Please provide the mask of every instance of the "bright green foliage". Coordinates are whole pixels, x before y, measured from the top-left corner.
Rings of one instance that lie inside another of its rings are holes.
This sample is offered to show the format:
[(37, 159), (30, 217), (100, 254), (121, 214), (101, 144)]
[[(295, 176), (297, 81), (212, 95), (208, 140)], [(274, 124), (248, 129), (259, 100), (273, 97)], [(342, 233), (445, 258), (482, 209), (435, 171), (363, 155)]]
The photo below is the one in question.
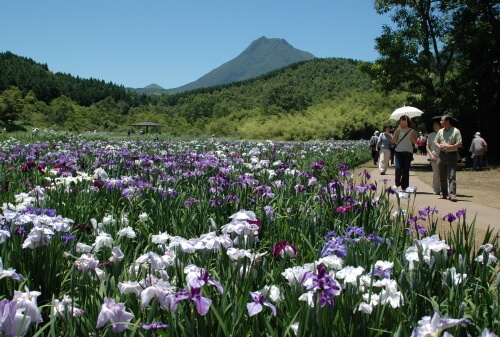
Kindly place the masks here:
[(21, 115), (23, 107), (22, 95), (20, 90), (15, 87), (10, 87), (10, 88), (0, 93), (0, 121), (7, 125), (13, 124)]
[[(376, 39), (376, 48), (382, 56), (372, 65), (364, 65), (385, 90), (404, 90), (412, 93), (414, 98), (410, 101), (427, 113), (421, 119), (428, 122), (432, 116), (448, 113), (456, 117), (462, 122), (460, 126), (466, 149), (476, 131), (488, 136), (490, 146), (498, 148), (500, 141), (495, 135), (500, 121), (500, 73), (497, 68), (500, 61), (500, 5), (498, 0), (477, 1), (473, 0), (425, 0), (419, 1), (377, 0), (374, 8), (381, 14), (389, 14), (395, 25), (383, 27), (382, 35)], [(498, 157), (496, 153), (490, 155)]]
[[(25, 94), (24, 102), (22, 94), (29, 84), (19, 83), (18, 99), (24, 106), (22, 120), (24, 126), (79, 132), (90, 130), (139, 133), (131, 124), (143, 121), (159, 122), (163, 127), (155, 131), (172, 135), (211, 135), (258, 139), (315, 140), (336, 138), (347, 139), (367, 138), (376, 129), (380, 129), (393, 109), (406, 103), (405, 95), (380, 95), (375, 89), (368, 75), (361, 70), (362, 63), (353, 60), (339, 59), (316, 59), (294, 64), (251, 80), (231, 84), (160, 96), (147, 96), (128, 91), (125, 97), (109, 95), (98, 100), (97, 92), (113, 92), (117, 87), (111, 84), (107, 85), (93, 79), (86, 81), (66, 75), (57, 77), (59, 88), (67, 88), (65, 95), (46, 101), (34, 91)], [(7, 53), (0, 56), (0, 63), (15, 62), (21, 69), (28, 68), (32, 72), (45, 67)], [(16, 72), (9, 75), (14, 80)], [(45, 72), (46, 76), (51, 76), (49, 72)]]

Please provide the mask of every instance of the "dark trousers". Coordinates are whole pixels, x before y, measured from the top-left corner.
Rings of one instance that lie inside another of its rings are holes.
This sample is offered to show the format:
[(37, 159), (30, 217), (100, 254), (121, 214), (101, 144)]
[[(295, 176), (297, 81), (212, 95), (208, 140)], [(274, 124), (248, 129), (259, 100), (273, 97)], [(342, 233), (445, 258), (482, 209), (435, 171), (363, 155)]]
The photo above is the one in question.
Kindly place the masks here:
[(377, 164), (378, 160), (379, 153), (378, 152), (375, 148), (371, 148), (371, 153), (373, 160), (374, 164)]
[(412, 158), (413, 160), (413, 153), (409, 152), (397, 152), (396, 150), (395, 155), (396, 160), (395, 173), (395, 182), (396, 186), (400, 186), (403, 190), (409, 187), (409, 174)]
[(473, 166), (473, 170), (476, 171), (483, 168), (483, 155), (476, 155), (472, 158)]
[(439, 155), (438, 164), (440, 179), (440, 184), (441, 194), (446, 197), (449, 196), (456, 196), (456, 182), (457, 160), (457, 152), (445, 152), (441, 151)]

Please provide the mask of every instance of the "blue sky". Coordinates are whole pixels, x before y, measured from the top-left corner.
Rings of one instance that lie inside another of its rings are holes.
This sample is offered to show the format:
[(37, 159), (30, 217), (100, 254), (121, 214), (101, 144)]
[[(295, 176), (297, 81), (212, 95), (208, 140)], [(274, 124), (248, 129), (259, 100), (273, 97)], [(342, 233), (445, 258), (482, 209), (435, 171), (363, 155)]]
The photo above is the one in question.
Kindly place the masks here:
[(174, 88), (191, 82), (237, 56), (252, 42), (260, 37), (284, 39), (294, 47), (311, 53), (317, 57), (338, 57), (373, 61), (379, 56), (374, 48), (374, 39), (381, 34), (382, 26), (391, 22), (388, 16), (380, 16), (373, 10), (373, 0), (315, 0), (307, 1), (285, 0), (212, 0), (146, 0), (142, 1), (122, 0), (1, 0), (0, 5), (0, 52), (9, 51), (20, 56), (28, 57), (39, 63), (46, 63), (51, 71), (68, 73), (85, 78), (95, 78), (121, 85), (138, 88), (154, 83), (166, 88)]

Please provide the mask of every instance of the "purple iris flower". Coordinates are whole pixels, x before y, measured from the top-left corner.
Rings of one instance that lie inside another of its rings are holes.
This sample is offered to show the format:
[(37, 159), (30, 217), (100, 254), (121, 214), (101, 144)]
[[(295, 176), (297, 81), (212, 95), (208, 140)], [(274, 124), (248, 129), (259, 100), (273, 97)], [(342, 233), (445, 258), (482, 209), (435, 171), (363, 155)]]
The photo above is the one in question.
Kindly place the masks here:
[(340, 237), (334, 237), (336, 238), (331, 238), (325, 245), (322, 250), (321, 255), (322, 257), (327, 256), (334, 254), (339, 257), (342, 258), (346, 257), (347, 252), (347, 248), (345, 244), (343, 243), (343, 239)]
[(154, 332), (159, 329), (168, 329), (169, 327), (168, 325), (161, 322), (157, 322), (155, 321), (151, 323), (141, 323), (140, 322), (139, 327), (146, 330), (151, 330)]
[(171, 307), (171, 311), (174, 313), (179, 303), (184, 300), (189, 300), (193, 302), (199, 314), (202, 316), (206, 315), (209, 309), (212, 302), (210, 299), (201, 296), (201, 288), (191, 288), (189, 292), (181, 288), (176, 295), (176, 299), (172, 302)]
[(272, 198), (276, 195), (271, 191), (271, 187), (266, 184), (262, 184), (264, 185), (259, 186), (254, 189), (253, 194), (259, 196), (263, 198)]
[(210, 201), (209, 206), (212, 207), (221, 206), (222, 204), (220, 200), (216, 197), (215, 197)]
[(67, 233), (62, 236), (61, 235), (61, 239), (64, 244), (69, 244), (67, 243), (71, 240), (76, 241), (77, 239), (75, 235), (74, 237), (74, 235), (70, 233)]
[(325, 162), (323, 160), (319, 160), (321, 161), (311, 163), (311, 168), (318, 171), (322, 172), (325, 166)]
[(419, 210), (419, 215), (423, 216), (427, 216), (432, 213), (438, 213), (438, 210), (436, 208), (432, 208), (429, 206), (423, 209), (424, 210)]
[(220, 283), (216, 281), (213, 279), (208, 271), (202, 268), (200, 268), (200, 274), (196, 277), (191, 278), (189, 281), (189, 287), (190, 289), (195, 288), (200, 288), (206, 283), (210, 284), (216, 287), (216, 288), (220, 294), (223, 294), (223, 289)]
[(325, 235), (324, 239), (327, 240), (328, 240), (332, 237), (336, 237), (339, 235), (334, 231), (330, 231)]
[(272, 220), (273, 218), (274, 220), (274, 209), (273, 207), (268, 205), (269, 206), (264, 206), (264, 211), (267, 217)]
[(338, 163), (337, 166), (341, 172), (344, 172), (348, 170), (348, 166), (344, 164), (340, 163)]
[(414, 225), (416, 224), (418, 220), (427, 220), (423, 217), (419, 217), (415, 216), (413, 217), (411, 217), (407, 219), (407, 223), (410, 225)]
[(239, 199), (235, 193), (233, 192), (232, 192), (224, 198), (226, 203), (234, 202), (235, 204), (239, 204)]
[(377, 276), (377, 277), (389, 279), (391, 278), (391, 274), (392, 270), (393, 269), (389, 268), (383, 270), (379, 267), (378, 267), (373, 270), (373, 275)]
[(319, 297), (319, 302), (321, 307), (324, 307), (328, 303), (332, 308), (334, 304), (333, 297), (339, 295), (341, 291), (341, 288), (337, 281), (329, 275), (326, 269), (323, 264), (319, 264), (317, 268), (318, 271), (317, 274), (310, 272), (305, 273), (300, 283), (307, 291), (316, 290)]
[(246, 188), (247, 185), (257, 185), (259, 182), (255, 179), (254, 179), (252, 175), (247, 173), (243, 173), (242, 175), (238, 176), (237, 180), (237, 184), (241, 186), (242, 188)]
[(408, 228), (407, 233), (409, 234), (414, 233), (412, 232), (416, 230), (420, 235), (426, 235), (427, 233), (427, 229), (423, 226), (415, 224), (411, 227)]
[(192, 198), (187, 199), (184, 203), (184, 207), (188, 208), (193, 205), (197, 206), (200, 205), (200, 201), (197, 201), (199, 200)]
[(397, 191), (398, 190), (393, 187), (391, 186), (387, 188), (386, 189), (385, 191), (389, 194), (395, 194)]
[(450, 224), (457, 219), (454, 214), (450, 213), (449, 213), (441, 219), (444, 221), (446, 221), (450, 222)]
[(364, 236), (365, 234), (364, 229), (363, 227), (355, 226), (349, 226), (347, 228), (345, 236), (349, 237), (350, 236), (353, 234), (360, 236)]
[(366, 169), (364, 170), (357, 175), (360, 176), (365, 176), (366, 178), (366, 180), (370, 180), (371, 176), (371, 175)]
[(304, 193), (306, 190), (305, 186), (300, 184), (297, 184), (295, 187), (296, 192), (297, 194), (300, 193)]
[(384, 242), (385, 241), (390, 247), (391, 245), (390, 240), (388, 239), (383, 239), (382, 237), (378, 236), (374, 235), (376, 234), (370, 233), (372, 234), (368, 234), (366, 238), (370, 241), (374, 242), (378, 244), (380, 244)]
[(261, 312), (263, 308), (263, 306), (265, 306), (269, 307), (272, 312), (273, 316), (276, 316), (276, 310), (275, 306), (268, 301), (265, 300), (265, 296), (259, 292), (250, 292), (250, 294), (253, 300), (253, 302), (247, 303), (247, 306), (248, 314), (250, 317), (255, 315)]
[(466, 214), (466, 210), (464, 209), (457, 211), (456, 215), (458, 219), (462, 218), (460, 217)]

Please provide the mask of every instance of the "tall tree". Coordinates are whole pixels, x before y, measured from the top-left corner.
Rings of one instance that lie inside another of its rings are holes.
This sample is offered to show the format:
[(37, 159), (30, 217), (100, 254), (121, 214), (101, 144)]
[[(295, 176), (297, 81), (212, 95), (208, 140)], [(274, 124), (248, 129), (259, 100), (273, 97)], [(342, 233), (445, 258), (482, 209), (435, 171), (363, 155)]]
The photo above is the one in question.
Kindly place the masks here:
[(376, 39), (376, 48), (381, 57), (376, 61), (374, 69), (383, 88), (387, 90), (399, 89), (414, 93), (414, 99), (418, 101), (423, 109), (439, 113), (450, 108), (446, 104), (446, 96), (448, 92), (448, 82), (452, 74), (454, 53), (456, 49), (453, 44), (448, 43), (450, 36), (451, 18), (443, 9), (443, 2), (434, 0), (411, 0), (407, 1), (395, 0), (376, 0), (375, 5), (376, 11), (380, 14), (389, 14), (395, 26), (385, 25), (381, 36)]
[(14, 86), (12, 86), (7, 89), (1, 92), (0, 93), (0, 121), (9, 128), (12, 127), (14, 122), (19, 119), (22, 113), (23, 109), (23, 99), (22, 95), (21, 90)]
[(486, 137), (491, 150), (489, 155), (492, 159), (499, 156), (497, 151), (500, 147), (500, 139), (496, 137), (498, 125), (500, 125), (500, 0), (455, 0), (451, 2), (454, 7), (453, 30), (454, 42), (460, 55), (458, 59), (460, 75), (453, 84), (453, 94), (456, 98), (460, 116), (467, 140), (471, 140), (473, 132), (480, 131)]
[[(492, 120), (498, 121), (500, 108), (499, 103), (499, 0), (375, 0), (375, 9), (380, 14), (389, 14), (394, 25), (384, 25), (382, 35), (376, 39), (376, 47), (381, 57), (373, 64), (371, 71), (385, 90), (401, 89), (412, 93), (414, 103), (429, 113), (423, 116), (424, 121), (434, 115), (445, 113), (450, 113), (462, 121), (461, 127), (464, 135), (464, 146), (469, 143), (474, 130), (480, 126), (493, 125)], [(500, 143), (495, 138), (492, 142)]]

